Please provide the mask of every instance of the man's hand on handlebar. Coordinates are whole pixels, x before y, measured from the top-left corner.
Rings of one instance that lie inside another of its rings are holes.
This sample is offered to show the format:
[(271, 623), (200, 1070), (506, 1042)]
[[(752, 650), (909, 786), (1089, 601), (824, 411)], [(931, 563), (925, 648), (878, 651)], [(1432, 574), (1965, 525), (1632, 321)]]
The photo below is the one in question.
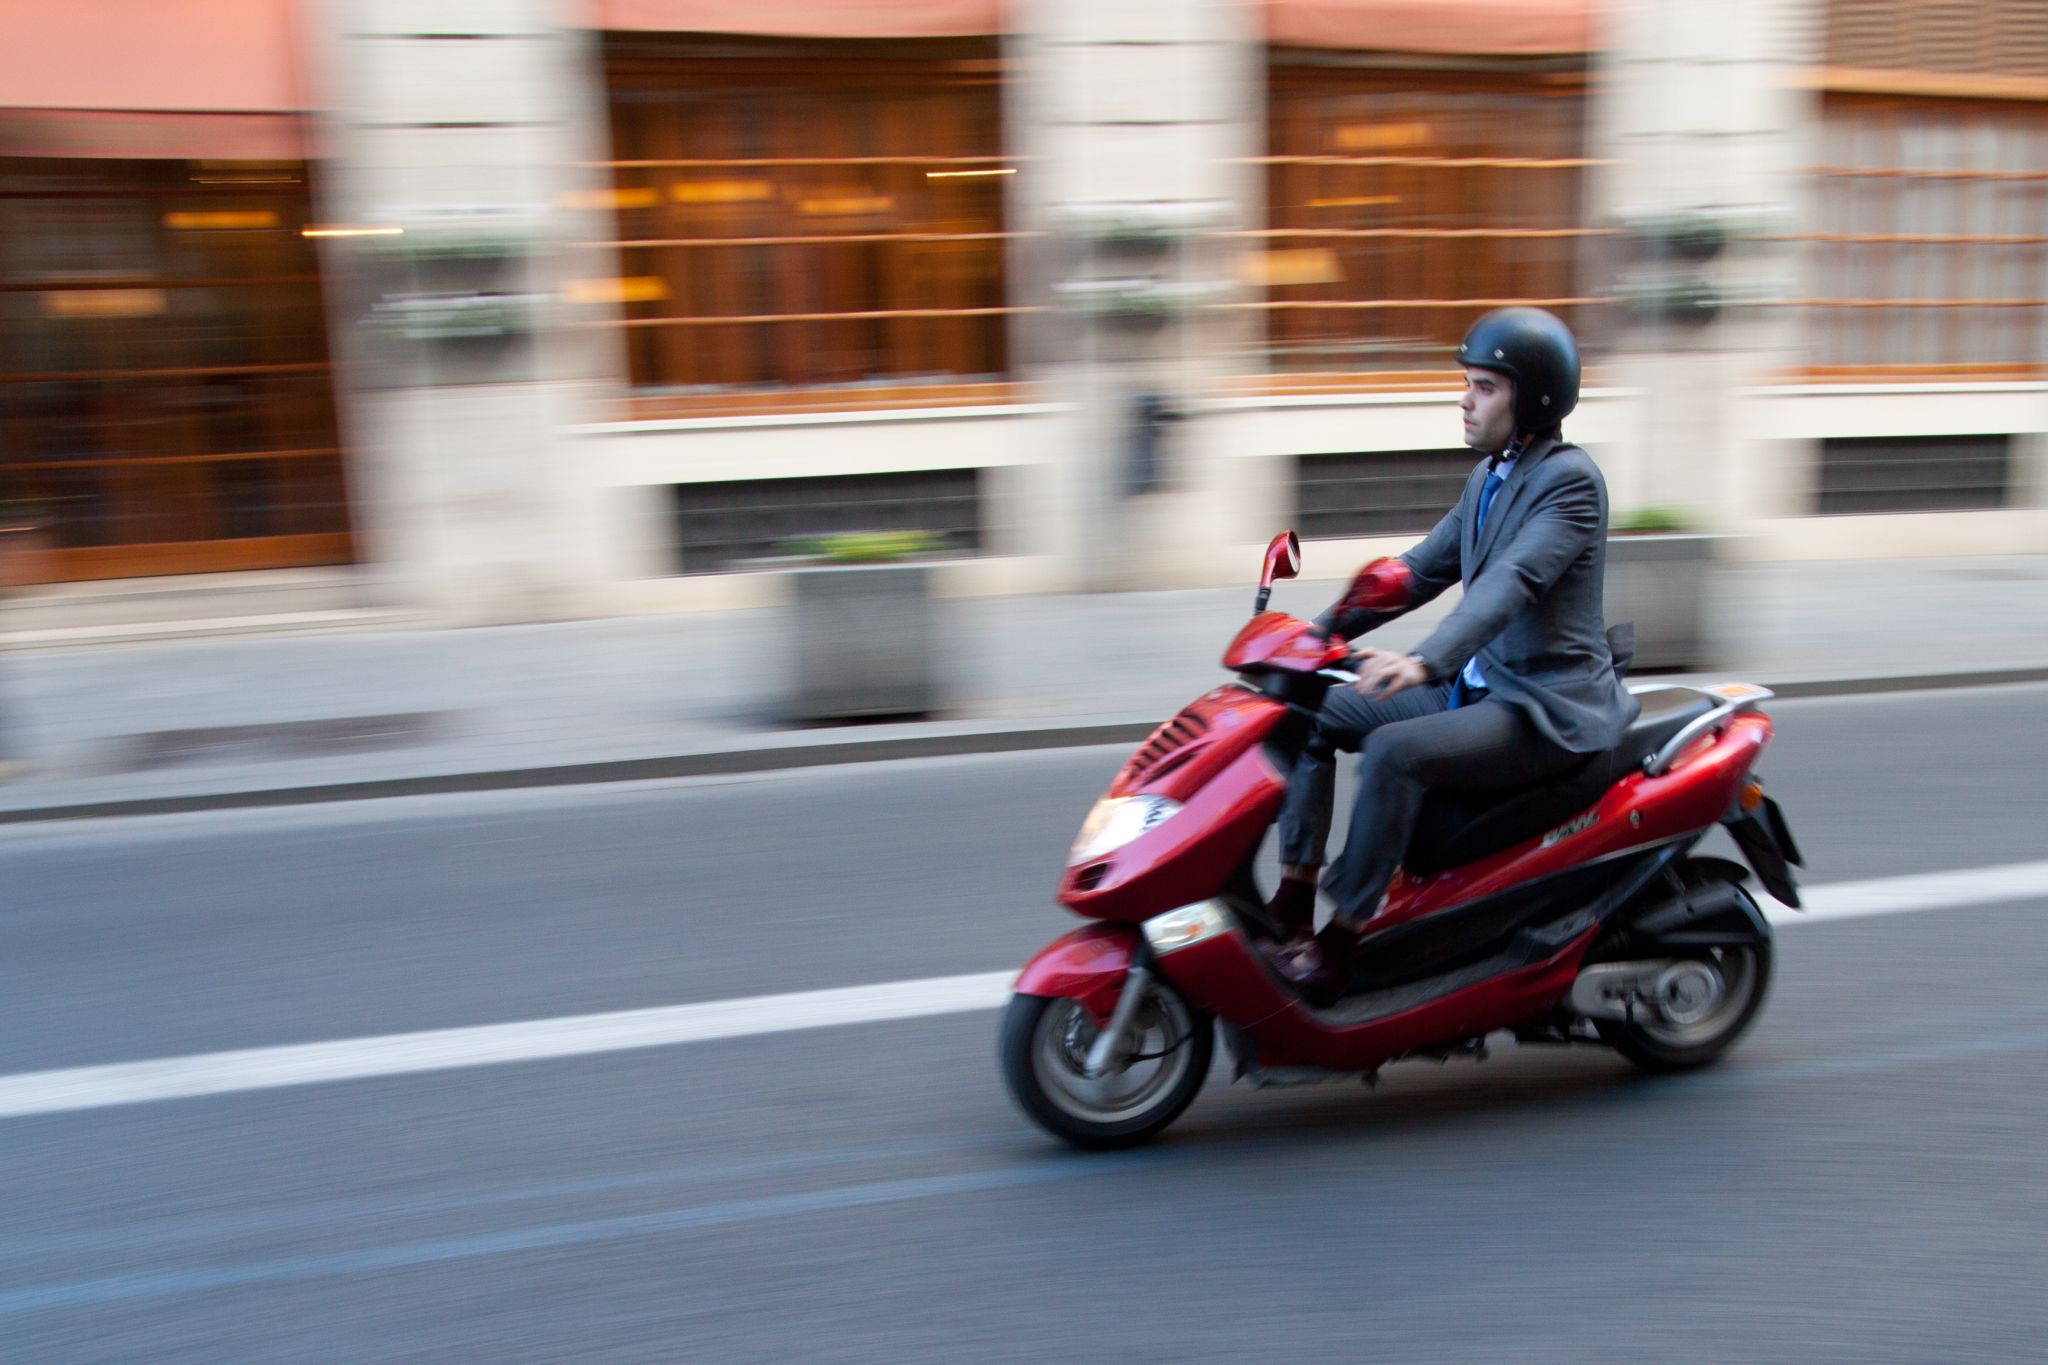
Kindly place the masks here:
[(1354, 690), (1371, 700), (1383, 700), (1411, 687), (1428, 682), (1427, 672), (1423, 664), (1411, 656), (1367, 648), (1360, 651), (1350, 662), (1360, 679), (1353, 686)]

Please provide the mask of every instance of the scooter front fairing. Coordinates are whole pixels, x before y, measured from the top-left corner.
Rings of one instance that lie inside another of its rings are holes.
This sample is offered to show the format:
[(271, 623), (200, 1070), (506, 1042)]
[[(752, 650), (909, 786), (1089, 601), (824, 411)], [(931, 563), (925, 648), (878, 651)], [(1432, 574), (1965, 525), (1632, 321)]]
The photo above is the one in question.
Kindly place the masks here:
[(1285, 789), (1285, 775), (1266, 743), (1288, 714), (1286, 704), (1242, 686), (1224, 686), (1208, 692), (1154, 732), (1119, 772), (1083, 829), (1061, 881), (1057, 899), (1070, 910), (1089, 918), (1137, 923), (1170, 908), (1218, 894), (1245, 865), (1276, 814)]

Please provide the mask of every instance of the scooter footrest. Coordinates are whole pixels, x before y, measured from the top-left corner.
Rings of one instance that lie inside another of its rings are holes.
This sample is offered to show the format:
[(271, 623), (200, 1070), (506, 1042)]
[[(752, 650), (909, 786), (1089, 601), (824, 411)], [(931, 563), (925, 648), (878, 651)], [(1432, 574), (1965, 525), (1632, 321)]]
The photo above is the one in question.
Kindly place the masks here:
[(1590, 911), (1580, 910), (1552, 921), (1520, 930), (1502, 951), (1485, 959), (1430, 977), (1379, 990), (1347, 996), (1317, 1014), (1331, 1025), (1350, 1027), (1398, 1015), (1494, 977), (1548, 960), (1593, 926), (1597, 919)]

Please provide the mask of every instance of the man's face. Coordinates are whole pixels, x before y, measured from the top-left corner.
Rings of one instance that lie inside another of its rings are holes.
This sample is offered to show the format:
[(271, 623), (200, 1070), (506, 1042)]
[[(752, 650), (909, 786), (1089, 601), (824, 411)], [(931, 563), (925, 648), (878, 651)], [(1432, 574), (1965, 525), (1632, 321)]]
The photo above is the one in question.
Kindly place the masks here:
[(1514, 434), (1514, 385), (1506, 376), (1469, 366), (1464, 368), (1465, 387), (1460, 406), (1463, 419), (1464, 440), (1469, 447), (1484, 454), (1497, 454), (1506, 448)]

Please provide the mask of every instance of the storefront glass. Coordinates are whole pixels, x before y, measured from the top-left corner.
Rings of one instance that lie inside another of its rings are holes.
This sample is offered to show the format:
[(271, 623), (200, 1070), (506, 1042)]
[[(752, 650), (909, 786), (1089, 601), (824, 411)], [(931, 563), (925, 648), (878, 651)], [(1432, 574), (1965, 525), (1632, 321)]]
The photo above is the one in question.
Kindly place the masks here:
[(319, 273), (307, 227), (310, 201), (303, 162), (0, 158), (0, 463), (9, 518), (40, 521), (54, 541), (60, 577), (87, 578), (347, 562), (352, 550)]

